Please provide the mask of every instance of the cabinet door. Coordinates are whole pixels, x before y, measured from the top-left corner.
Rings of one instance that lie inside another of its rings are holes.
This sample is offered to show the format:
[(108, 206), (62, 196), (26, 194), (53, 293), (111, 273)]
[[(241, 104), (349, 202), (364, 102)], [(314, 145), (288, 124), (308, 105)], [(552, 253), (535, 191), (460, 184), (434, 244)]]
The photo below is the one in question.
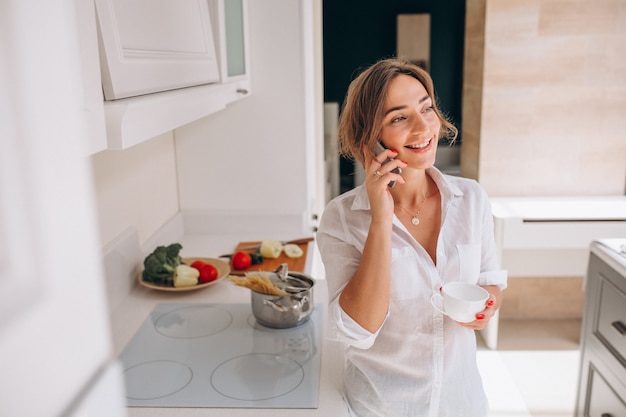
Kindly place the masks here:
[(156, 2), (149, 0), (96, 0), (96, 6), (100, 31), (99, 35), (103, 88), (106, 101), (191, 86), (210, 83), (220, 80), (208, 7), (206, 0), (163, 0)]
[(589, 409), (587, 415), (590, 417), (611, 417), (626, 416), (626, 405), (622, 399), (599, 373), (592, 368), (591, 373), (591, 378), (589, 400)]
[(78, 36), (81, 55), (82, 75), (82, 80), (84, 91), (84, 113), (87, 120), (86, 125), (88, 129), (84, 142), (85, 147), (84, 155), (92, 155), (107, 148), (107, 142), (104, 113), (103, 98), (98, 53), (97, 29), (94, 3), (90, 1), (73, 0), (76, 8)]
[(222, 82), (226, 82), (249, 77), (248, 38), (248, 17), (247, 0), (210, 0), (212, 18), (216, 33), (220, 59), (220, 69)]
[(245, 40), (246, 34), (246, 24), (245, 5), (244, 0), (224, 0), (224, 10), (225, 14), (224, 23), (225, 29), (227, 73), (228, 77), (241, 76), (247, 74), (246, 65), (246, 44)]

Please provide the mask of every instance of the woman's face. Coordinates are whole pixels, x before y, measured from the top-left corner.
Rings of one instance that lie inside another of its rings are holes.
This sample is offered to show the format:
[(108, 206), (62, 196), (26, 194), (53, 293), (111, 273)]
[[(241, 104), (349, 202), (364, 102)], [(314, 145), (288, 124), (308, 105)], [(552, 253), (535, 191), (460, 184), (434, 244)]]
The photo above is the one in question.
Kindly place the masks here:
[(385, 111), (382, 125), (381, 138), (385, 146), (398, 152), (398, 158), (406, 162), (409, 168), (420, 169), (425, 169), (430, 167), (434, 164), (441, 123), (434, 110), (432, 99), (422, 84), (416, 79), (410, 76), (402, 74), (396, 77), (390, 82), (384, 107)]

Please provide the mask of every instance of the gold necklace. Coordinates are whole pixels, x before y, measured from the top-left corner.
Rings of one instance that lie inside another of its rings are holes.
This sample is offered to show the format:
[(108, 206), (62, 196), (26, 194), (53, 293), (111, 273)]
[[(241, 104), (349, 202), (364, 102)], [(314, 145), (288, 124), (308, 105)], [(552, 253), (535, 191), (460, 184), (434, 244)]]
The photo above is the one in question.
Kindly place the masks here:
[(413, 225), (417, 226), (420, 224), (420, 220), (418, 216), (420, 213), (424, 205), (426, 200), (428, 197), (424, 195), (423, 194), (423, 199), (421, 204), (416, 213), (413, 215), (407, 210), (405, 208), (398, 204), (396, 204), (408, 214), (413, 217), (410, 220)]
[(433, 192), (433, 193), (427, 196), (424, 192), (423, 195), (423, 199), (416, 213), (412, 214), (407, 210), (399, 204), (396, 205), (405, 211), (405, 212), (411, 216), (412, 216), (410, 221), (414, 226), (418, 226), (420, 223), (419, 215), (427, 199), (436, 193)]

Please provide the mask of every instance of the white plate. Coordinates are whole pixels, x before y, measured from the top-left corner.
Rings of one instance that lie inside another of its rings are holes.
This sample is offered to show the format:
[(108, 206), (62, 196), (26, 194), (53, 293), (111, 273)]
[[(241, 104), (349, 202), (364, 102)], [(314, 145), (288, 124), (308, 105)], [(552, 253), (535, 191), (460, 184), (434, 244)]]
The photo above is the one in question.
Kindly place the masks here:
[(199, 260), (212, 265), (218, 270), (218, 278), (208, 283), (200, 283), (194, 286), (182, 287), (173, 287), (160, 285), (144, 281), (142, 277), (143, 271), (139, 273), (138, 278), (139, 283), (143, 286), (152, 289), (163, 291), (176, 292), (197, 290), (211, 286), (229, 275), (231, 270), (229, 264), (221, 260), (212, 258), (183, 258), (183, 262), (188, 265), (190, 265), (197, 260)]

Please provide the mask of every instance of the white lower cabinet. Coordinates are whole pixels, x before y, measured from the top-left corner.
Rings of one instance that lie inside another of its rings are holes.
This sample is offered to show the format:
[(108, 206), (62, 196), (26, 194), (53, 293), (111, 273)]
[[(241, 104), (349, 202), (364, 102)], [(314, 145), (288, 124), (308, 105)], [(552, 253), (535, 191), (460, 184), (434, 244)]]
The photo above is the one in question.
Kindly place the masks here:
[(626, 417), (626, 278), (618, 263), (607, 263), (606, 259), (612, 260), (609, 254), (602, 255), (602, 248), (596, 247), (591, 252), (586, 286), (585, 311), (583, 321), (581, 344), (581, 364), (576, 417)]
[(626, 406), (622, 398), (615, 391), (599, 371), (591, 366), (589, 370), (588, 405), (585, 411), (585, 416), (612, 417), (626, 416)]

